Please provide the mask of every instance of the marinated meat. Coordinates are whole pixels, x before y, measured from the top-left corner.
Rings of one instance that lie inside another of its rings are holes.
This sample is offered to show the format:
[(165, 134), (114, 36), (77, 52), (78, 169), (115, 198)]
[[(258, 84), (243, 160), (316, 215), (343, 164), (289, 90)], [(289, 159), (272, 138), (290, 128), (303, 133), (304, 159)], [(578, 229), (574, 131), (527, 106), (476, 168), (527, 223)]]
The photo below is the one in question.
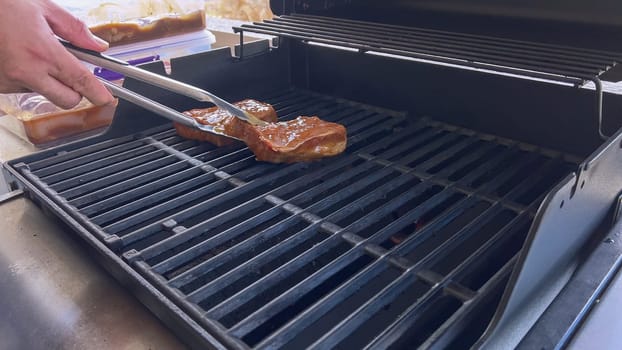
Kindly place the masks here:
[[(231, 128), (227, 126), (231, 122), (238, 119), (234, 117), (227, 111), (221, 110), (217, 107), (212, 107), (201, 109), (194, 109), (183, 113), (195, 119), (201, 124), (213, 126), (223, 131)], [(182, 125), (178, 123), (174, 123), (177, 133), (184, 138), (193, 139), (201, 141), (207, 141), (219, 147), (230, 145), (236, 142), (234, 139), (208, 133)], [(269, 122), (277, 122), (277, 117), (276, 112), (273, 107), (269, 104), (250, 99), (247, 99), (233, 104), (250, 113), (261, 120)]]
[[(255, 155), (257, 160), (275, 163), (287, 163), (311, 161), (340, 154), (345, 150), (347, 142), (347, 133), (343, 125), (322, 120), (316, 116), (302, 116), (290, 121), (278, 122), (275, 110), (271, 105), (249, 99), (234, 104), (240, 108), (251, 113), (258, 118), (269, 123), (265, 125), (252, 125), (231, 115), (227, 112), (214, 107), (203, 109), (195, 109), (183, 113), (194, 118), (201, 124), (214, 126), (225, 133), (243, 141)], [(233, 144), (235, 140), (221, 136), (208, 133), (175, 123), (178, 134), (183, 137), (203, 141), (207, 141), (219, 146)]]
[(309, 117), (301, 116), (293, 120), (269, 124), (261, 126), (252, 125), (237, 118), (226, 127), (225, 132), (244, 141), (255, 155), (257, 160), (275, 163), (287, 163), (311, 161), (340, 154), (345, 150), (347, 142), (346, 130), (343, 125), (322, 120), (316, 116)]
[(89, 28), (92, 33), (108, 42), (111, 47), (115, 46), (160, 38), (197, 31), (205, 28), (205, 13), (202, 9), (191, 13), (183, 14), (170, 14), (162, 16), (147, 17), (129, 21), (113, 23), (105, 23), (93, 26)]

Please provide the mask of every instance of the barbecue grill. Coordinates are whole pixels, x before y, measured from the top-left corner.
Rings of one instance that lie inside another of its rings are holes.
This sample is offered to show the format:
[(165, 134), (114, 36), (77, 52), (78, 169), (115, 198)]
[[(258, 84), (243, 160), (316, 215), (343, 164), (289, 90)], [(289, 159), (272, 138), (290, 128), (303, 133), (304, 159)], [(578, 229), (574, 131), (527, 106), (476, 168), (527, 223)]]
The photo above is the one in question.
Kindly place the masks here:
[[(318, 162), (280, 165), (257, 162), (244, 146), (219, 147), (180, 138), (168, 121), (129, 103), (120, 103), (112, 127), (102, 135), (11, 161), (7, 167), (29, 198), (66, 223), (92, 246), (101, 263), (189, 345), (198, 348), (447, 348), (537, 346), (546, 348), (565, 344), (617, 268), (622, 249), (610, 233), (622, 187), (620, 96), (605, 91), (602, 81), (615, 76), (622, 53), (614, 51), (610, 39), (595, 34), (618, 32), (611, 24), (539, 21), (523, 13), (492, 20), (474, 11), (445, 11), (423, 7), (417, 2), (384, 1), (382, 7), (362, 1), (274, 1), (272, 7), (281, 17), (235, 28), (242, 41), (248, 32), (272, 35), (273, 39), (239, 45), (233, 54), (227, 48), (172, 60), (172, 78), (210, 90), (231, 101), (250, 97), (272, 103), (282, 121), (309, 114), (347, 126), (349, 143), (345, 154)], [(196, 102), (127, 78), (124, 86), (182, 111), (198, 107)], [(542, 28), (546, 24), (557, 29), (536, 40), (521, 28)], [(166, 75), (161, 63), (143, 65), (144, 69)]]

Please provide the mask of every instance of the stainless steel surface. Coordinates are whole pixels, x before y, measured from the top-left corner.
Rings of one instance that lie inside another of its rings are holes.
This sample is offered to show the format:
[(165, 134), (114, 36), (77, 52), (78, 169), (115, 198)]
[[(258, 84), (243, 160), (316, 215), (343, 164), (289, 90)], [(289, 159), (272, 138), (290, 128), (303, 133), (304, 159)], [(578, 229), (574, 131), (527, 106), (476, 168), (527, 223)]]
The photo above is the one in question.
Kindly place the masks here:
[(224, 130), (220, 130), (209, 125), (204, 125), (197, 122), (196, 119), (186, 116), (184, 114), (129, 90), (108, 81), (100, 78), (100, 80), (114, 95), (127, 101), (135, 104), (173, 121), (202, 131), (235, 139), (238, 139), (224, 133)]
[[(490, 349), (507, 348), (514, 348), (568, 280), (579, 259), (581, 250), (596, 231), (615, 205), (619, 194), (619, 185), (622, 181), (622, 160), (620, 147), (622, 140), (622, 129), (600, 147), (584, 162), (579, 166), (578, 172), (571, 174), (547, 195), (538, 211), (514, 271), (500, 305), (488, 330), (478, 345), (483, 345)], [(558, 285), (554, 286), (553, 280), (558, 280)], [(523, 320), (521, 324), (517, 324), (517, 320)], [(542, 286), (548, 286), (548, 290), (543, 289)]]
[(111, 277), (96, 264), (87, 251), (54, 221), (41, 214), (41, 210), (24, 198), (18, 198), (0, 205), (0, 214), (3, 218), (2, 242), (0, 249), (0, 307), (3, 315), (0, 319), (0, 349), (184, 349), (180, 341)]
[(617, 276), (605, 292), (597, 305), (588, 317), (573, 341), (569, 345), (568, 349), (622, 349), (622, 323), (620, 319), (620, 310), (622, 310), (622, 272), (618, 272)]
[[(214, 103), (218, 107), (227, 111), (233, 115), (254, 125), (266, 124), (267, 123), (255, 117), (251, 114), (207, 91), (142, 69), (121, 62), (103, 55), (99, 55), (76, 48), (67, 43), (63, 43), (71, 53), (81, 60), (88, 63), (120, 73), (124, 75), (179, 94), (190, 97), (198, 101)], [(163, 116), (167, 117), (168, 114)]]

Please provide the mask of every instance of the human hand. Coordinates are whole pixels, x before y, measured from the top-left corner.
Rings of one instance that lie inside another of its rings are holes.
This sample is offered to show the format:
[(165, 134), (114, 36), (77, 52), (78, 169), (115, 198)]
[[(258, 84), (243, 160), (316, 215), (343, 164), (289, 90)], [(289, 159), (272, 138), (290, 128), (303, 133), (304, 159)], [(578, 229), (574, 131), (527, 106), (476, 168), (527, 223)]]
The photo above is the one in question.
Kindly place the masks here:
[(102, 51), (108, 48), (108, 43), (92, 35), (84, 23), (50, 0), (0, 0), (0, 74), (0, 93), (19, 92), (28, 90), (37, 92), (48, 98), (51, 102), (63, 108), (71, 108), (78, 104), (83, 96), (96, 105), (103, 105), (113, 102), (112, 95), (83, 64), (65, 49), (57, 40), (56, 35), (80, 47), (96, 51)]

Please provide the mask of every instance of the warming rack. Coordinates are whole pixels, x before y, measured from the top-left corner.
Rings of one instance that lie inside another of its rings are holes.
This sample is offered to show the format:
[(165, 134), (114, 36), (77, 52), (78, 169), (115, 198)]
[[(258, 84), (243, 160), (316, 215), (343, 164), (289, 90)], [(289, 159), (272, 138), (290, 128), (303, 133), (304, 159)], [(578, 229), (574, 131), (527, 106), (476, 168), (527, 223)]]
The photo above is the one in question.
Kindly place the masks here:
[(619, 63), (622, 58), (622, 53), (525, 41), (496, 37), (370, 22), (308, 15), (295, 14), (279, 16), (273, 19), (234, 27), (234, 31), (240, 34), (240, 59), (244, 54), (244, 32), (251, 32), (298, 40), (307, 43), (314, 43), (354, 49), (362, 53), (414, 59), (433, 64), (448, 64), (463, 68), (474, 68), (490, 72), (509, 74), (521, 77), (528, 77), (554, 82), (570, 84), (578, 88), (590, 81), (594, 83), (596, 98), (596, 112), (599, 136), (604, 139), (609, 138), (603, 133), (602, 117), (603, 89), (600, 77)]

